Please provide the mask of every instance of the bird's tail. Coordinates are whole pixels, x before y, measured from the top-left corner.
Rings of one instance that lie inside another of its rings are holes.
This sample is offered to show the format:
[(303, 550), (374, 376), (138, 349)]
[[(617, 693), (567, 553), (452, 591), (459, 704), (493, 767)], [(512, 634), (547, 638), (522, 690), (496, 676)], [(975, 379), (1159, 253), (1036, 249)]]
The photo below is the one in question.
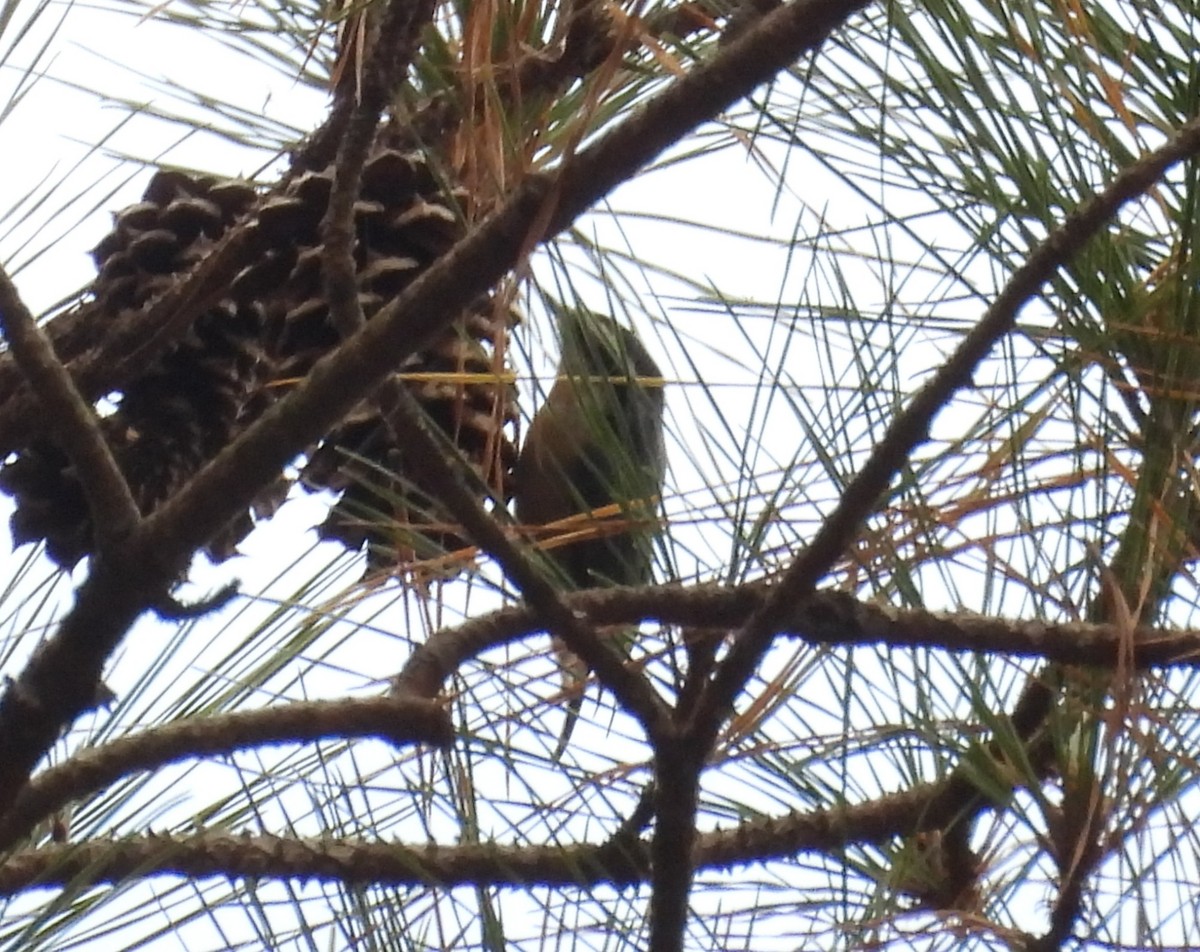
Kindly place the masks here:
[(555, 763), (559, 762), (569, 742), (580, 714), (588, 673), (587, 665), (577, 656), (572, 653), (560, 639), (552, 638), (552, 645), (556, 660), (560, 667), (562, 691), (567, 699), (566, 718), (551, 758)]
[[(552, 648), (561, 673), (562, 695), (567, 699), (566, 718), (553, 754), (553, 761), (558, 762), (565, 750), (579, 718), (586, 687), (589, 670), (584, 661), (571, 652), (561, 640), (552, 637)], [(619, 652), (624, 659), (629, 657), (630, 647), (638, 631), (636, 626), (615, 625), (598, 628), (598, 635)]]

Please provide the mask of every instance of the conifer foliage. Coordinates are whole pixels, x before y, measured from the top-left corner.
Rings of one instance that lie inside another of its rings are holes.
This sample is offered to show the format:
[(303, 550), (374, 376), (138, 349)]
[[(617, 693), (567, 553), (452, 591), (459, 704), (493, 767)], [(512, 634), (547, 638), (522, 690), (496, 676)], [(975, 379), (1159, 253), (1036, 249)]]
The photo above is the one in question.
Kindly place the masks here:
[[(444, 948), (1090, 950), (1199, 949), (1200, 815), (1200, 373), (1200, 23), (1188, 2), (760, 0), (272, 0), (268, 3), (118, 0), (86, 5), (7, 0), (0, 24), (0, 137), (54, 75), (59, 29), (99, 12), (194, 43), (205, 76), (154, 87), (170, 102), (104, 93), (147, 138), (134, 163), (115, 129), (58, 178), (0, 195), (0, 504), (10, 506), (14, 551), (0, 576), (0, 948)], [(33, 266), (60, 259), (49, 225), (79, 211), (78, 259), (104, 230), (88, 273), (46, 293)], [(205, 89), (223, 55), (246, 73)], [(303, 120), (271, 111), (303, 86)], [(78, 113), (60, 110), (60, 139), (78, 134)], [(176, 146), (156, 147), (165, 123), (185, 127)], [(134, 186), (109, 203), (114, 167)], [(139, 65), (136, 42), (105, 60)]]

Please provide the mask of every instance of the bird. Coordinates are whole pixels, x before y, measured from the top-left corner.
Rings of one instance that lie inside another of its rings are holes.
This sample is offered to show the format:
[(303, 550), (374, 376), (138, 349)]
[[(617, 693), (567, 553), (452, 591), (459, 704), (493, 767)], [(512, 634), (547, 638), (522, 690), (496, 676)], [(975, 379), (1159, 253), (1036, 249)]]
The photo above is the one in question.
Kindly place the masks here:
[[(567, 592), (607, 586), (649, 584), (653, 579), (653, 543), (661, 528), (656, 512), (665, 477), (664, 402), (661, 371), (635, 332), (607, 316), (579, 307), (562, 307), (557, 313), (563, 349), (555, 382), (530, 425), (514, 470), (514, 511), (521, 526), (534, 527), (571, 520), (543, 533), (541, 550), (558, 586)], [(564, 691), (578, 685), (587, 673), (583, 663), (556, 641), (555, 650), (564, 673)], [(568, 743), (583, 700), (578, 690), (568, 703), (567, 717), (552, 759), (558, 762)], [(623, 642), (631, 638), (631, 630), (623, 627), (615, 637)]]

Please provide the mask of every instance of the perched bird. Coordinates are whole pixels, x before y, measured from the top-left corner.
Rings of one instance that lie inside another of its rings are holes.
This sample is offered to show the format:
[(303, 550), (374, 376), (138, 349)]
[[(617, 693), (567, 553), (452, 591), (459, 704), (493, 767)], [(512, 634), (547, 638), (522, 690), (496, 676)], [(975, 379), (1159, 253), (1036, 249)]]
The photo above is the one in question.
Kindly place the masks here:
[[(538, 526), (578, 517), (539, 536), (546, 557), (564, 589), (579, 590), (609, 585), (640, 585), (652, 581), (652, 545), (659, 528), (656, 512), (666, 467), (663, 427), (664, 401), (660, 370), (635, 334), (610, 318), (583, 310), (563, 310), (559, 315), (563, 351), (556, 381), (532, 422), (516, 464), (514, 496), (517, 520), (525, 526)], [(574, 687), (587, 674), (580, 661), (556, 643), (566, 688)], [(578, 716), (583, 694), (579, 690), (572, 699), (553, 759), (561, 757)]]

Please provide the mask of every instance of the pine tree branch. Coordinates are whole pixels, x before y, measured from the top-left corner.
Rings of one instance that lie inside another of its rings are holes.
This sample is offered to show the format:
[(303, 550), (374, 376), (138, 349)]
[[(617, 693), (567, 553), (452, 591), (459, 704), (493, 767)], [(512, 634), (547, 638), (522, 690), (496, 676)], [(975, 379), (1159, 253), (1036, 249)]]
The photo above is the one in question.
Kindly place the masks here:
[[(423, 887), (434, 881), (441, 887), (471, 886), (528, 888), (532, 885), (586, 887), (608, 884), (617, 887), (645, 883), (650, 875), (650, 847), (644, 841), (620, 835), (601, 845), (511, 847), (491, 845), (424, 844), (420, 846), (333, 839), (310, 841), (274, 836), (232, 836), (214, 833), (183, 837), (161, 835), (43, 848), (15, 855), (0, 866), (0, 894), (13, 894), (32, 885), (65, 885), (78, 877), (92, 884), (122, 882), (166, 873), (192, 877), (221, 876), (233, 879), (250, 875), (264, 879), (313, 879), (326, 882)], [(840, 856), (854, 844), (876, 844), (914, 831), (935, 829), (944, 822), (944, 784), (922, 784), (902, 793), (887, 795), (864, 803), (751, 820), (730, 829), (697, 835), (689, 866), (702, 870), (726, 870), (732, 867), (796, 857), (808, 851)]]
[[(1200, 151), (1200, 120), (1193, 120), (1182, 126), (1168, 143), (1121, 171), (1107, 188), (1082, 204), (1030, 254), (956, 351), (893, 422), (810, 545), (800, 553), (778, 581), (768, 602), (741, 630), (700, 703), (694, 728), (702, 738), (714, 738), (770, 643), (773, 632), (794, 603), (810, 594), (841, 554), (915, 448), (926, 439), (934, 418), (959, 389), (970, 385), (973, 373), (996, 342), (1013, 328), (1018, 313), (1063, 264), (1070, 260), (1126, 203), (1150, 190), (1173, 165)], [(735, 49), (773, 22), (780, 14), (771, 14), (746, 38), (730, 45)]]
[(71, 802), (95, 793), (135, 773), (150, 771), (188, 759), (221, 756), (261, 746), (372, 737), (383, 739), (398, 747), (425, 744), (444, 749), (452, 743), (453, 729), (444, 703), (419, 699), (371, 698), (287, 703), (268, 708), (180, 720), (81, 751), (30, 781), (0, 821), (0, 851), (9, 848), (39, 822)]
[[(792, 606), (775, 634), (827, 647), (871, 645), (1053, 660), (1065, 664), (1114, 669), (1121, 661), (1129, 634), (1117, 625), (1076, 622), (1060, 623), (1003, 619), (966, 612), (932, 612), (922, 609), (898, 609), (835, 591), (820, 591)], [(736, 630), (762, 609), (768, 597), (768, 586), (760, 582), (739, 586), (650, 586), (638, 588), (616, 587), (561, 596), (565, 606), (598, 627), (653, 621), (661, 625)], [(535, 610), (515, 605), (473, 618), (456, 626), (435, 631), (415, 649), (394, 682), (396, 692), (428, 697), (436, 695), (463, 663), (488, 650), (509, 644), (540, 630), (541, 621)], [(1191, 669), (1200, 665), (1200, 630), (1173, 630), (1139, 626), (1132, 634), (1132, 664), (1135, 669)], [(1037, 710), (1018, 707), (1013, 714), (1014, 725), (1041, 723)]]
[[(338, 149), (330, 198), (321, 228), (324, 247), (322, 258), (324, 284), (331, 321), (343, 338), (351, 337), (365, 322), (358, 294), (357, 268), (353, 253), (355, 245), (354, 208), (359, 195), (363, 168), (375, 136), (380, 117), (406, 79), (420, 33), (432, 19), (434, 8), (433, 0), (422, 0), (419, 5), (406, 0), (391, 0), (384, 7), (364, 68), (364, 81)], [(348, 97), (355, 86), (346, 82), (340, 86), (339, 96)], [(376, 13), (373, 7), (362, 15)]]
[(24, 374), (39, 404), (37, 416), (40, 428), (49, 429), (75, 469), (89, 507), (98, 549), (103, 549), (132, 530), (142, 518), (129, 487), (102, 432), (94, 410), (81, 396), (68, 373), (55, 354), (53, 347), (25, 305), (6, 271), (0, 267), (0, 327), (17, 364)]
[(707, 760), (708, 750), (699, 746), (694, 737), (686, 736), (673, 725), (655, 739), (655, 826), (650, 847), (651, 862), (650, 931), (649, 948), (654, 952), (678, 952), (682, 949), (687, 930), (695, 858), (693, 854), (698, 837), (696, 823), (700, 789), (700, 774)]

